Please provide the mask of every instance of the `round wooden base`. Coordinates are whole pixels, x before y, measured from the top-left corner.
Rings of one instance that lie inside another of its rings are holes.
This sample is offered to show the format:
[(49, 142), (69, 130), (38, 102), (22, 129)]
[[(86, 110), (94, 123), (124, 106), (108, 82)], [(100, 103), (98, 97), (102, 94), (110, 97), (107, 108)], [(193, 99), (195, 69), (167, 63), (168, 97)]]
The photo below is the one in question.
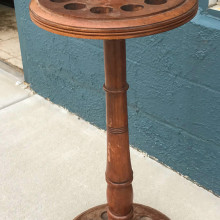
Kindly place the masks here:
[[(150, 207), (139, 204), (133, 204), (134, 213), (133, 220), (170, 220), (170, 219), (160, 212)], [(90, 209), (84, 212), (75, 218), (74, 220), (108, 220), (107, 211), (107, 204), (105, 204), (103, 205), (97, 206)]]

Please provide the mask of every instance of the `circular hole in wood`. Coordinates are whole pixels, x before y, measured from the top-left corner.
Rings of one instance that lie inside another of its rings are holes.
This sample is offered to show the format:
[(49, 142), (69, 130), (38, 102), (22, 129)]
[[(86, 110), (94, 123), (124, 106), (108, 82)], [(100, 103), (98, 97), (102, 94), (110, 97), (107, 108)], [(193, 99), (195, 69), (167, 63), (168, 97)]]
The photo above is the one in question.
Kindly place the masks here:
[(143, 216), (139, 219), (142, 220), (154, 220), (152, 218), (145, 216)]
[(64, 7), (65, 9), (70, 10), (78, 10), (82, 9), (86, 7), (86, 5), (81, 3), (69, 3), (71, 4), (66, 4)]
[(104, 220), (108, 220), (108, 218), (107, 211), (103, 212), (101, 215), (101, 219)]
[(61, 3), (70, 1), (72, 0), (49, 0), (52, 2)]
[(131, 12), (132, 11), (137, 11), (142, 9), (145, 7), (142, 5), (136, 5), (132, 4), (129, 4), (121, 6), (121, 8), (122, 10)]
[(145, 2), (146, 4), (157, 5), (163, 4), (167, 2), (167, 0), (145, 0)]
[(102, 14), (111, 13), (113, 10), (113, 8), (109, 7), (94, 7), (89, 10), (93, 13), (100, 14)]

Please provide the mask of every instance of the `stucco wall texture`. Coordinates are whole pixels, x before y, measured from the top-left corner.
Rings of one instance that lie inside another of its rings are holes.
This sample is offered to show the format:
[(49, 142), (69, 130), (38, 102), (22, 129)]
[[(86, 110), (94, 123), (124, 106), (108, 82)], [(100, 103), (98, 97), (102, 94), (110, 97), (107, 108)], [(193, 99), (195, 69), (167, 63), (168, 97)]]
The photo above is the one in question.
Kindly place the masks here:
[[(153, 36), (127, 40), (127, 72), (129, 85), (128, 97), (130, 144), (156, 158), (161, 162), (215, 193), (220, 195), (220, 66), (219, 60), (220, 56), (220, 19), (205, 14), (204, 7), (209, 0), (200, 0), (201, 7), (197, 16), (192, 22), (172, 31)], [(105, 129), (105, 96), (102, 86), (104, 81), (103, 50), (102, 41), (76, 39), (55, 35), (40, 29), (30, 21), (28, 8), (29, 0), (15, 0), (16, 12), (24, 68), (25, 78), (33, 90), (57, 104), (61, 105), (100, 128)], [(88, 145), (88, 154), (91, 150)]]

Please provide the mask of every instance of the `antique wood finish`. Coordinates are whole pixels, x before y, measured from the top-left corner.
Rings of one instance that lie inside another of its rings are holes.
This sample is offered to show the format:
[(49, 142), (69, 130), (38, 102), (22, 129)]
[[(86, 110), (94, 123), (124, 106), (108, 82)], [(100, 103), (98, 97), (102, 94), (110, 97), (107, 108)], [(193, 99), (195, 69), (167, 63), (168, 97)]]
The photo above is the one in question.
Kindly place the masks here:
[[(160, 212), (147, 206), (144, 206), (140, 204), (133, 204), (133, 220), (170, 220), (170, 219)], [(74, 219), (77, 220), (108, 220), (107, 211), (108, 207), (107, 204), (104, 204), (90, 209), (82, 213)]]
[(44, 29), (57, 34), (79, 38), (98, 39), (122, 39), (146, 36), (170, 30), (182, 25), (192, 19), (196, 14), (198, 6), (198, 0), (107, 0), (55, 0), (32, 0), (30, 6), (30, 15), (32, 20), (40, 27)]
[(48, 31), (61, 35), (79, 38), (100, 39), (104, 39), (105, 77), (105, 83), (103, 87), (106, 92), (106, 114), (107, 136), (107, 166), (106, 170), (107, 192), (107, 200), (108, 204), (95, 207), (86, 211), (75, 218), (75, 220), (146, 220), (168, 220), (170, 219), (158, 211), (149, 207), (137, 204), (133, 204), (133, 196), (132, 185), (133, 175), (131, 165), (129, 147), (128, 121), (127, 104), (127, 95), (128, 85), (126, 81), (126, 54), (125, 39), (129, 38), (140, 37), (155, 34), (170, 30), (180, 26), (192, 19), (196, 14), (198, 7), (198, 0), (31, 0), (30, 7), (30, 16), (33, 22), (40, 27)]
[(133, 204), (133, 193), (132, 186), (133, 174), (131, 164), (129, 146), (128, 121), (127, 104), (127, 96), (128, 84), (126, 80), (126, 49), (125, 40), (104, 40), (104, 50), (105, 72), (105, 82), (103, 86), (106, 93), (106, 116), (107, 138), (107, 166), (106, 171), (107, 193), (107, 200), (108, 204), (95, 207), (86, 211), (75, 218), (74, 220), (132, 220), (130, 219), (139, 220), (168, 220), (170, 219), (158, 211), (147, 206), (137, 204)]
[(105, 76), (105, 85), (103, 86), (106, 93), (106, 113), (107, 135), (107, 161), (106, 180), (108, 185), (107, 188), (107, 199), (109, 207), (108, 214), (109, 219), (114, 220), (118, 219), (119, 217), (125, 219), (123, 220), (131, 219), (133, 215), (133, 211), (132, 207), (133, 197), (132, 187), (131, 183), (133, 179), (133, 175), (131, 167), (129, 148), (128, 127), (127, 100), (127, 93), (128, 85), (126, 79), (126, 55), (125, 40), (105, 40), (104, 43)]

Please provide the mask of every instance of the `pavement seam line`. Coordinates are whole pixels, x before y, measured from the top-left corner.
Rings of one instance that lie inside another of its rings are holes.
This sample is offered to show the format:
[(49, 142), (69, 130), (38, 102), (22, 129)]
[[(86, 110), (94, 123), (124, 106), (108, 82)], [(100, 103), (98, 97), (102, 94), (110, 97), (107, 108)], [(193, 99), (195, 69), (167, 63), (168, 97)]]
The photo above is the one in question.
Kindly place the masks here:
[(0, 113), (1, 111), (1, 110), (5, 109), (11, 106), (19, 103), (27, 99), (32, 97), (34, 95), (27, 95), (27, 96), (17, 100), (16, 101), (9, 104), (1, 108), (0, 109)]

